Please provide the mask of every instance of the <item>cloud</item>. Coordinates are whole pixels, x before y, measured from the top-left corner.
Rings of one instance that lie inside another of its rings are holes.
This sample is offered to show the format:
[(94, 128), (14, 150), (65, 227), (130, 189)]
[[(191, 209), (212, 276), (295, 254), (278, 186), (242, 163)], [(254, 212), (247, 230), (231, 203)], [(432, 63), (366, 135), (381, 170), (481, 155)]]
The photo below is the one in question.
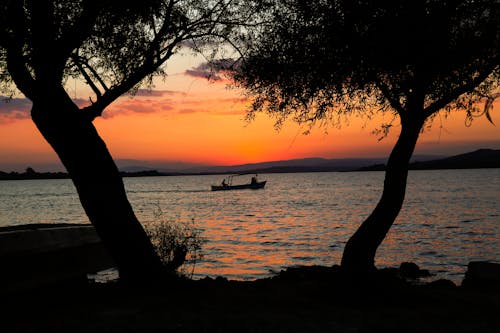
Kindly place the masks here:
[(183, 108), (178, 111), (179, 114), (191, 114), (196, 113), (201, 111), (203, 110), (191, 108)]
[(171, 90), (162, 90), (138, 89), (133, 95), (133, 96), (142, 97), (159, 97), (175, 95), (179, 94), (183, 94), (185, 93)]
[(237, 69), (241, 64), (241, 60), (240, 59), (226, 58), (221, 58), (223, 59), (213, 60), (211, 66), (214, 68), (218, 71), (224, 71)]
[(172, 101), (168, 100), (159, 100), (155, 101), (151, 100), (137, 100), (132, 100), (119, 102), (111, 106), (105, 110), (102, 117), (105, 119), (109, 119), (119, 115), (142, 114), (151, 114), (163, 112), (168, 111), (172, 111), (174, 108)]
[(241, 61), (230, 58), (225, 58), (223, 59), (215, 60), (211, 62), (206, 62), (185, 71), (184, 74), (188, 76), (208, 79), (212, 81), (223, 81), (223, 73), (229, 70), (234, 69), (238, 67)]
[(86, 107), (87, 106), (91, 104), (91, 101), (88, 99), (76, 98), (71, 100), (80, 108)]
[(10, 123), (17, 120), (28, 119), (30, 118), (30, 111), (32, 106), (32, 102), (26, 98), (9, 98), (4, 96), (0, 96), (0, 124)]
[(214, 115), (223, 116), (230, 116), (241, 115), (245, 115), (246, 113), (247, 112), (243, 109), (228, 109), (230, 110), (221, 111), (217, 111), (213, 113)]
[(231, 97), (227, 98), (223, 98), (219, 100), (223, 102), (234, 103), (244, 103), (248, 102), (248, 99), (245, 97)]
[(9, 98), (5, 96), (0, 96), (0, 114), (6, 114), (10, 112), (17, 111), (24, 111), (28, 110), (29, 111), (31, 109), (32, 103), (29, 99), (25, 98)]
[(208, 68), (204, 68), (201, 65), (197, 67), (192, 69), (189, 69), (185, 71), (185, 75), (197, 78), (202, 78), (207, 79), (213, 81), (221, 81), (222, 77), (217, 74), (209, 69)]
[[(214, 115), (236, 115), (244, 113), (243, 108), (239, 106), (246, 102), (245, 98), (240, 96), (230, 97), (205, 96), (191, 95), (181, 91), (169, 90), (157, 90), (139, 89), (134, 96), (130, 96), (124, 95), (106, 108), (102, 116), (103, 119), (110, 119), (118, 116), (135, 115), (148, 115), (164, 113), (184, 115), (188, 115), (198, 113), (210, 113)], [(23, 98), (16, 98), (8, 99), (0, 95), (0, 124), (5, 124), (14, 122), (18, 120), (30, 119), (30, 111), (32, 103), (29, 99)], [(78, 98), (72, 101), (80, 108), (87, 106), (92, 102), (88, 99)], [(210, 68), (207, 64), (198, 66), (201, 72)]]
[[(122, 115), (141, 114), (153, 114), (168, 111), (172, 111), (174, 108), (174, 103), (170, 97), (171, 96), (185, 96), (186, 92), (171, 90), (138, 89), (133, 95), (128, 94), (122, 95), (119, 99), (115, 101), (105, 109), (102, 115), (102, 118), (109, 119)], [(85, 103), (78, 103), (76, 99), (75, 101), (79, 107), (86, 106), (90, 103), (88, 101), (81, 100)]]

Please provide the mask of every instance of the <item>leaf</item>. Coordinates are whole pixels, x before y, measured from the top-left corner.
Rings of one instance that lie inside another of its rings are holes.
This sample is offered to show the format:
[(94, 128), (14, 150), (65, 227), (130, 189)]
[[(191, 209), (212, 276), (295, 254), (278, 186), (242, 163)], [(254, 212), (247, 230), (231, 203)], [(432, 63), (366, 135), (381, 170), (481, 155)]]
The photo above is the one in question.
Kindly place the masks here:
[(485, 103), (484, 112), (485, 115), (487, 119), (491, 124), (495, 125), (492, 119), (490, 112), (491, 109), (493, 109), (493, 103), (496, 98), (500, 96), (500, 93), (496, 93), (488, 97)]
[(493, 121), (489, 112), (489, 109), (486, 109), (485, 111), (485, 115), (488, 121), (493, 125), (495, 125)]

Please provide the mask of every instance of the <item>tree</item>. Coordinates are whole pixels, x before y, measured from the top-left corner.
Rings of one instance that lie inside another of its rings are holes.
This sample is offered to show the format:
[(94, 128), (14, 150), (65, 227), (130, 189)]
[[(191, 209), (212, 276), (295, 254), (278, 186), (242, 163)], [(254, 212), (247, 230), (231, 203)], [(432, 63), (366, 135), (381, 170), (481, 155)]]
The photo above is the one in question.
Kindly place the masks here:
[[(251, 22), (252, 1), (221, 0), (217, 1), (147, 0), (136, 2), (84, 0), (0, 0), (0, 90), (12, 92), (15, 87), (32, 101), (31, 116), (38, 129), (58, 155), (73, 181), (86, 214), (116, 262), (122, 279), (134, 279), (163, 271), (161, 263), (142, 226), (136, 217), (126, 195), (123, 182), (111, 155), (92, 122), (114, 101), (123, 94), (133, 92), (141, 85), (150, 83), (154, 75), (162, 75), (167, 61), (180, 47), (188, 45), (200, 51), (209, 46), (215, 54), (222, 42), (229, 42), (238, 36), (237, 27), (244, 22)], [(84, 81), (93, 91), (90, 105), (79, 108), (65, 90), (64, 81), (71, 77)]]
[[(376, 251), (399, 213), (404, 201), (409, 162), (420, 133), (439, 112), (465, 111), (468, 120), (482, 114), (491, 121), (490, 110), (499, 86), (499, 8), (497, 0), (409, 1), (337, 0), (308, 2), (291, 0), (276, 5), (272, 14), (272, 24), (268, 25), (252, 46), (252, 51), (231, 74), (237, 86), (244, 88), (253, 103), (248, 114), (249, 119), (261, 111), (275, 117), (278, 128), (290, 115), (295, 121), (311, 124), (341, 124), (344, 115), (362, 115), (370, 117), (376, 112), (390, 113), (400, 122), (401, 132), (387, 162), (383, 191), (380, 200), (371, 214), (350, 238), (345, 246), (341, 264), (343, 268), (355, 271), (374, 271)], [(386, 133), (393, 124), (381, 124), (382, 134)], [(486, 106), (482, 111), (477, 103), (486, 100)]]

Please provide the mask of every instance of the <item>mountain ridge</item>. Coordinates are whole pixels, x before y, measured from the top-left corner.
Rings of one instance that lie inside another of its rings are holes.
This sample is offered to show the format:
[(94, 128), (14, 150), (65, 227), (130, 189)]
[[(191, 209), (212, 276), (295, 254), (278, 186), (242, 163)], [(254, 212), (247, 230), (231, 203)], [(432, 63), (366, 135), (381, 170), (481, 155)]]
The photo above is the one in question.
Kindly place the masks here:
[[(483, 148), (474, 151), (443, 158), (425, 161), (415, 161), (409, 164), (409, 170), (429, 170), (462, 169), (493, 168), (500, 168), (500, 150)], [(356, 169), (355, 171), (381, 171), (385, 170), (385, 164), (376, 164)]]
[[(179, 165), (186, 167), (185, 169), (156, 169), (131, 164), (127, 167), (119, 169), (123, 177), (161, 176), (176, 175), (194, 175), (217, 174), (246, 173), (279, 173), (312, 172), (351, 171), (383, 171), (388, 158), (356, 158), (336, 159), (314, 158), (273, 161), (229, 166), (205, 166), (179, 162)], [(484, 168), (500, 168), (500, 150), (482, 148), (474, 151), (452, 156), (438, 158), (434, 155), (417, 155), (413, 157), (409, 167), (409, 170), (445, 169)], [(32, 168), (27, 168), (25, 173), (12, 172), (8, 173), (0, 171), (0, 180), (39, 179), (54, 179), (69, 178), (66, 172), (37, 172)]]
[[(226, 166), (202, 166), (194, 167), (182, 170), (183, 173), (197, 173), (206, 174), (213, 173), (217, 174), (224, 173), (237, 173), (248, 172), (252, 173), (279, 172), (336, 171), (347, 171), (373, 164), (385, 163), (388, 158), (349, 158), (329, 159), (317, 157), (308, 158), (270, 161)], [(442, 157), (438, 155), (417, 155), (412, 159), (429, 160)], [(158, 171), (167, 173), (178, 172), (181, 170), (163, 169), (159, 168)], [(122, 171), (128, 171), (126, 168)]]

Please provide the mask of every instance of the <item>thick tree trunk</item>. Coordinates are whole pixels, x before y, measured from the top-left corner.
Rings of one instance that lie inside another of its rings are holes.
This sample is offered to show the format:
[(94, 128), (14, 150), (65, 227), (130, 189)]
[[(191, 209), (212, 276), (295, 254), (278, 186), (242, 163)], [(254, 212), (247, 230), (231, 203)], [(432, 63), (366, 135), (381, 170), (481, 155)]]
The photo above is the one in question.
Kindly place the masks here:
[(62, 89), (47, 91), (33, 102), (32, 113), (32, 119), (42, 134), (58, 155), (66, 168), (77, 190), (82, 206), (103, 242), (110, 252), (120, 270), (120, 278), (125, 280), (140, 279), (159, 273), (162, 266), (142, 226), (136, 217), (128, 200), (122, 179), (116, 166), (105, 144), (98, 134), (94, 126), (81, 112)]
[(414, 150), (417, 140), (425, 119), (420, 119), (416, 117), (409, 119), (401, 118), (402, 127), (400, 135), (397, 142), (390, 155), (386, 168), (383, 192), (381, 197), (375, 209), (348, 241), (344, 249), (341, 265), (344, 269), (355, 272), (367, 272), (375, 270), (374, 262), (377, 249), (384, 239), (400, 211), (404, 201), (407, 179), (409, 162)]

